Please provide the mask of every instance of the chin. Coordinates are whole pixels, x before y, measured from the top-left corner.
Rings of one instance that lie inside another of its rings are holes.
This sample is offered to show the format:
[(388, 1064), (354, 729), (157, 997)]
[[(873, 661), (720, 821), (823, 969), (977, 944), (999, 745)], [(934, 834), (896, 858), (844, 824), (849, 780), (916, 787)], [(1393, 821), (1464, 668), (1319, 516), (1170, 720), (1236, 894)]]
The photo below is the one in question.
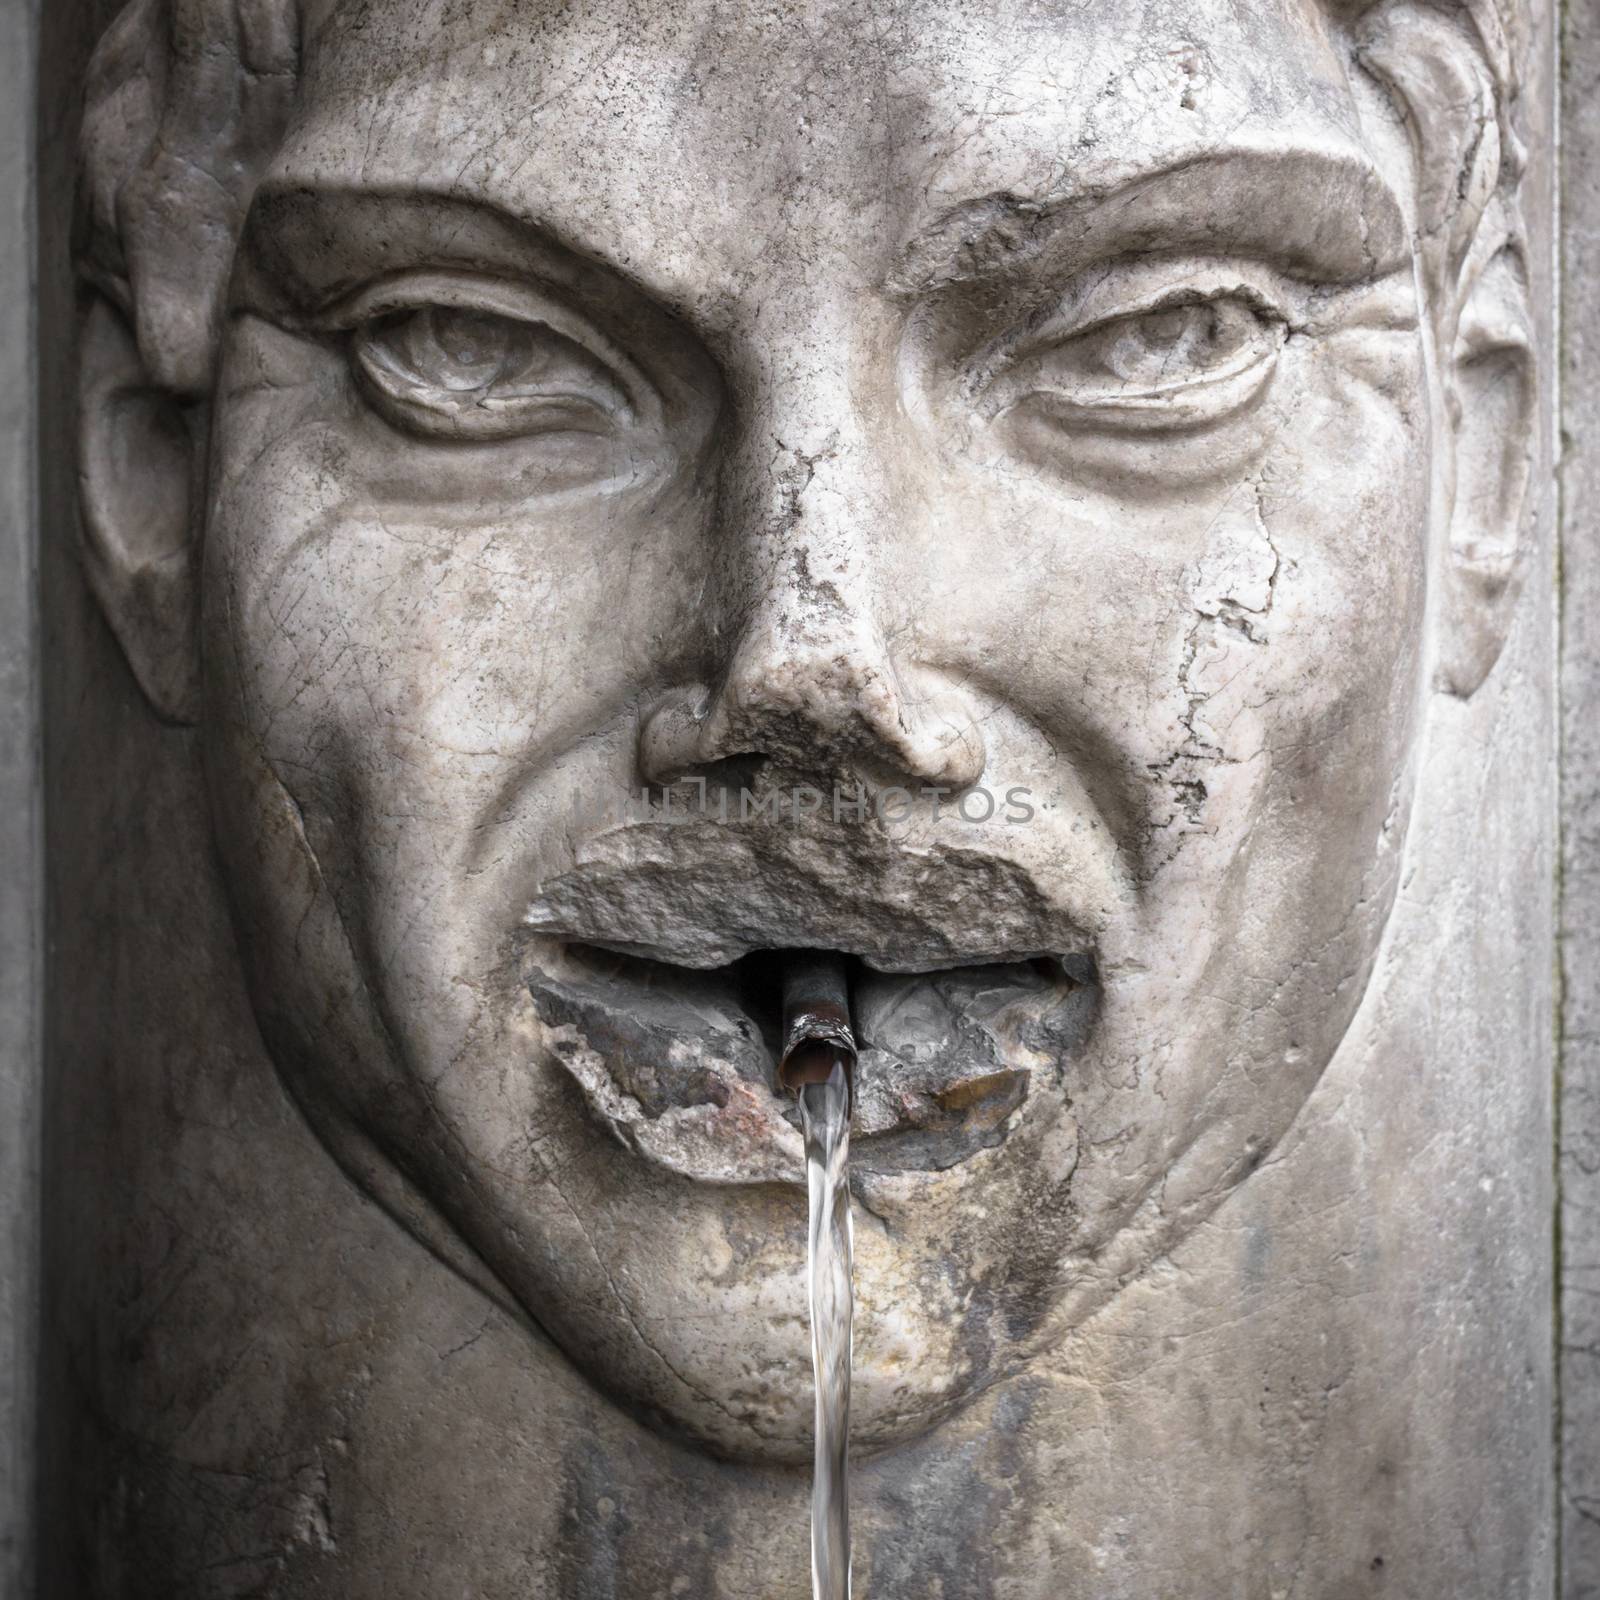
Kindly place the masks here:
[[(613, 1189), (598, 1164), (589, 1176), (612, 1231), (595, 1245), (606, 1266), (606, 1297), (585, 1293), (576, 1279), (507, 1264), (502, 1275), (595, 1386), (652, 1427), (725, 1459), (796, 1466), (811, 1460), (813, 1437), (811, 1353), (806, 1303), (806, 1215), (804, 1191), (789, 1185), (707, 1187), (683, 1180)], [(1026, 1359), (1031, 1321), (1024, 1311), (1046, 1291), (1047, 1278), (1026, 1282), (1014, 1242), (1030, 1230), (1006, 1205), (1018, 1187), (980, 1158), (961, 1178), (947, 1173), (895, 1178), (900, 1206), (919, 1219), (909, 1232), (880, 1218), (864, 1195), (854, 1197), (855, 1302), (851, 1442), (860, 1455), (888, 1449), (928, 1432)], [(571, 1246), (570, 1232), (543, 1216), (528, 1219), (545, 1260)]]

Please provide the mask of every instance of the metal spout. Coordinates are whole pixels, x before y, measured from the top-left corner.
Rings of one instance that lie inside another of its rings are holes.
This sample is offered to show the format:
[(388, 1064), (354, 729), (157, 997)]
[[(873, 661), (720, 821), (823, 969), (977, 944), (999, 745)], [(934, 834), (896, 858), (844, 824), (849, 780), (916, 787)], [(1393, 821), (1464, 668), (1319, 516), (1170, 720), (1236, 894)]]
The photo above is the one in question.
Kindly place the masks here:
[(844, 958), (833, 951), (796, 951), (788, 956), (783, 981), (783, 1048), (778, 1067), (779, 1082), (790, 1092), (798, 1094), (806, 1084), (826, 1084), (835, 1066), (841, 1066), (852, 1085), (857, 1049), (851, 1024), (848, 973)]

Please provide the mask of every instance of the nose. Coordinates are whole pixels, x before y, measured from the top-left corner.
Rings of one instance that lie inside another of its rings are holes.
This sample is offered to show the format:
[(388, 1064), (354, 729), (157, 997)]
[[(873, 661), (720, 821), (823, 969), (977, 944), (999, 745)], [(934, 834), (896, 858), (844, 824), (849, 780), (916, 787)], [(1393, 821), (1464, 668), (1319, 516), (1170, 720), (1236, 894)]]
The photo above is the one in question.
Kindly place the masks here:
[[(649, 708), (640, 728), (640, 769), (645, 782), (667, 783), (735, 755), (771, 758), (803, 772), (861, 772), (864, 776), (958, 789), (977, 783), (987, 761), (982, 733), (965, 696), (951, 680), (916, 663), (897, 660), (884, 638), (874, 554), (897, 538), (893, 495), (843, 385), (811, 377), (788, 417), (771, 408), (742, 444), (724, 479), (724, 527), (739, 556), (726, 606), (743, 618), (719, 682), (682, 686)], [(801, 404), (810, 429), (795, 426)]]

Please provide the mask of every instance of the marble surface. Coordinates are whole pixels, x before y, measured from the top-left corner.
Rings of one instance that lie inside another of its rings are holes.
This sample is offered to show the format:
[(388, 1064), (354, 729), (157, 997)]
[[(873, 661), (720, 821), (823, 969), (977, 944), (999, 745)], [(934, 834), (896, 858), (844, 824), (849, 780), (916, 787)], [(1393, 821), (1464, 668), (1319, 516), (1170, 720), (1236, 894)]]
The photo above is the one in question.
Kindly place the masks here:
[(1600, 28), (1588, 7), (1571, 7), (1565, 12), (1563, 46), (1562, 550), (1561, 571), (1562, 816), (1560, 1181), (1562, 1277), (1560, 1311), (1562, 1600), (1600, 1598), (1600, 735), (1594, 708), (1600, 700), (1600, 314), (1600, 179), (1595, 162), (1600, 150)]
[[(394, 1), (341, 9), (188, 5), (126, 12), (89, 95), (83, 368), (85, 570), (122, 660), (63, 553), (48, 556), (52, 958), (45, 1593), (800, 1597), (806, 1592), (804, 1351), (792, 1128), (764, 1076), (759, 971), (719, 969), (754, 947), (839, 939), (881, 1024), (862, 1141), (858, 1578), (868, 1595), (1545, 1596), (1553, 1580), (1551, 1129), (1555, 784), (1549, 378), (1549, 37), (1526, 13), (1480, 41), (1465, 10), (1383, 5), (1358, 22), (1294, 5), (1241, 35), (1231, 7), (1152, 4), (1137, 35), (1080, 6), (996, 21), (937, 6), (541, 9)], [(737, 817), (738, 799), (907, 790), (909, 813)], [(699, 778), (732, 794), (737, 818), (612, 813), (644, 784)], [(947, 811), (976, 790), (1025, 796), (1032, 825)], [(66, 276), (58, 210), (45, 255)]]

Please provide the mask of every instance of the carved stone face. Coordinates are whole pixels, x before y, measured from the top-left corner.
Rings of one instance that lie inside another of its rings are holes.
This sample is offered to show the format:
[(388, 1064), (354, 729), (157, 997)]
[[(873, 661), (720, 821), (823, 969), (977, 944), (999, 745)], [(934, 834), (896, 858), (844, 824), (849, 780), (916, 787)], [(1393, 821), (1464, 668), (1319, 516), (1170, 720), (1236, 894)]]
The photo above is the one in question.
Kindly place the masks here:
[[(608, 1391), (725, 1453), (796, 1460), (810, 1441), (802, 1160), (791, 1112), (770, 1085), (770, 948), (828, 946), (850, 954), (858, 982), (856, 1441), (867, 1448), (908, 1436), (1045, 1349), (1210, 1209), (1273, 1148), (1336, 1048), (1362, 995), (1395, 890), (1407, 812), (1448, 453), (1410, 239), (1412, 154), (1393, 106), (1311, 7), (986, 6), (926, 3), (792, 15), (760, 6), (590, 4), (574, 8), (384, 0), (310, 25), (299, 108), (244, 230), (214, 399), (201, 604), (207, 768), (258, 1013), (285, 1078), (342, 1161), (424, 1233), (464, 1241), (520, 1306)], [(911, 791), (880, 816), (739, 809), (833, 785)], [(620, 815), (642, 784), (704, 779), (711, 813)]]

